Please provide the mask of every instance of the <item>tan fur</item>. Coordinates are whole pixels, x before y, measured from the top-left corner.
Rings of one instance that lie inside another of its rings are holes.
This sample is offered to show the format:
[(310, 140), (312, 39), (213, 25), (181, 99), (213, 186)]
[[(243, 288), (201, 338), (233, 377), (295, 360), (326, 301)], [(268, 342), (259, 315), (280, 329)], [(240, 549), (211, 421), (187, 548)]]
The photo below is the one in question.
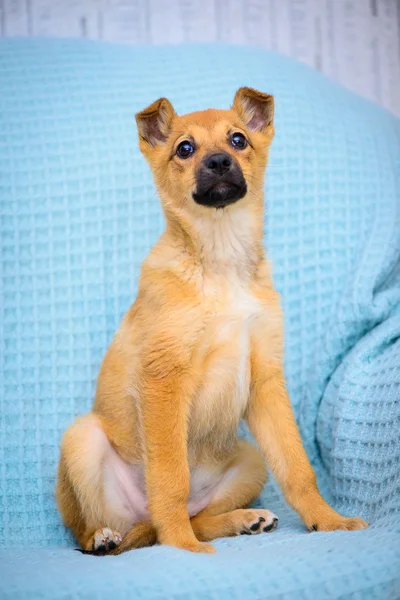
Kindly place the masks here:
[[(273, 98), (247, 88), (238, 90), (231, 110), (208, 110), (178, 117), (167, 99), (160, 99), (137, 116), (141, 150), (150, 163), (166, 218), (166, 229), (143, 265), (137, 299), (124, 318), (101, 366), (93, 412), (77, 420), (63, 436), (57, 491), (58, 504), (66, 525), (70, 527), (84, 550), (96, 549), (95, 539), (104, 540), (105, 549), (115, 553), (157, 541), (193, 551), (213, 552), (212, 546), (201, 543), (218, 537), (262, 530), (263, 523), (277, 524), (271, 512), (244, 509), (260, 492), (266, 481), (265, 455), (287, 498), (311, 530), (358, 529), (367, 526), (360, 518), (347, 519), (334, 511), (320, 496), (313, 472), (302, 445), (286, 390), (283, 369), (283, 328), (279, 296), (273, 287), (263, 246), (264, 174), (273, 133)], [(197, 205), (192, 198), (198, 165), (208, 152), (224, 150), (238, 160), (249, 188), (245, 197), (221, 210)], [(245, 417), (262, 452), (236, 437), (240, 419)], [(177, 144), (189, 138), (196, 142), (196, 153), (185, 161), (176, 156)], [(229, 144), (228, 131), (243, 132), (251, 143), (243, 150), (236, 150)], [(107, 546), (111, 538), (119, 542), (118, 531), (124, 536), (121, 545)]]

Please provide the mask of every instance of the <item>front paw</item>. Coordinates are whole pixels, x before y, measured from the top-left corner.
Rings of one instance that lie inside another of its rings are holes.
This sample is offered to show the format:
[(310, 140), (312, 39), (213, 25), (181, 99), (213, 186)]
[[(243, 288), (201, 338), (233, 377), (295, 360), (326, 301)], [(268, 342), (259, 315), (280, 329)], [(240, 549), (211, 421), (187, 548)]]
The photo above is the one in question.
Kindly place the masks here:
[(352, 531), (366, 529), (368, 525), (361, 517), (344, 517), (336, 513), (334, 516), (325, 517), (313, 520), (315, 521), (307, 525), (310, 531), (333, 531), (337, 530)]
[(160, 539), (160, 542), (165, 545), (172, 546), (179, 549), (185, 550), (196, 553), (202, 553), (211, 554), (216, 552), (215, 548), (211, 544), (199, 542), (195, 537), (193, 538), (191, 537), (187, 539), (181, 538), (173, 539), (175, 538), (169, 538)]
[(198, 542), (197, 543), (193, 543), (183, 544), (175, 547), (177, 547), (192, 552), (199, 553), (212, 554), (216, 552), (216, 549), (211, 544)]

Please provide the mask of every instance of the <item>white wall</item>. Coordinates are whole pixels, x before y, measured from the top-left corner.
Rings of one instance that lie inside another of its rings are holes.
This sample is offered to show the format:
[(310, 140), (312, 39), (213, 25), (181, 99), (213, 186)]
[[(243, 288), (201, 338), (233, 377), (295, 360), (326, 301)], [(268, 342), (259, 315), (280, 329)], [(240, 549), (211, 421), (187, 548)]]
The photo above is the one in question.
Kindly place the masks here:
[(45, 36), (84, 37), (128, 43), (174, 44), (186, 41), (193, 42), (225, 41), (231, 43), (258, 45), (285, 53), (314, 67), (353, 90), (373, 100), (400, 116), (400, 0), (0, 0), (0, 36)]

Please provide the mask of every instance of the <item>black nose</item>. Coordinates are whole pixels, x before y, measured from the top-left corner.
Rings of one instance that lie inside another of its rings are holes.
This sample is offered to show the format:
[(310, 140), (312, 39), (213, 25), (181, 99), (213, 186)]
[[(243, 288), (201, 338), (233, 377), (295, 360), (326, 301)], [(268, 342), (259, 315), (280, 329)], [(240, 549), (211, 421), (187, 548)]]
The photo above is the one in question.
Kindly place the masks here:
[(225, 153), (216, 153), (207, 157), (205, 162), (206, 168), (213, 172), (214, 174), (218, 175), (222, 175), (231, 169), (232, 161), (229, 155)]

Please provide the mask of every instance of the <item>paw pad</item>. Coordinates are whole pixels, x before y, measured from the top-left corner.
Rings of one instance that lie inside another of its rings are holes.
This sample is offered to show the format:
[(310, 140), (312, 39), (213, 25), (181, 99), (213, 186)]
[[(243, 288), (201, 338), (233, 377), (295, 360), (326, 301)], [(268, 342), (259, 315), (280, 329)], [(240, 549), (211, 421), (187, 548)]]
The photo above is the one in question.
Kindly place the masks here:
[(272, 521), (272, 523), (270, 523), (263, 528), (263, 532), (268, 532), (272, 531), (277, 528), (278, 524), (278, 518), (276, 517), (274, 517)]

